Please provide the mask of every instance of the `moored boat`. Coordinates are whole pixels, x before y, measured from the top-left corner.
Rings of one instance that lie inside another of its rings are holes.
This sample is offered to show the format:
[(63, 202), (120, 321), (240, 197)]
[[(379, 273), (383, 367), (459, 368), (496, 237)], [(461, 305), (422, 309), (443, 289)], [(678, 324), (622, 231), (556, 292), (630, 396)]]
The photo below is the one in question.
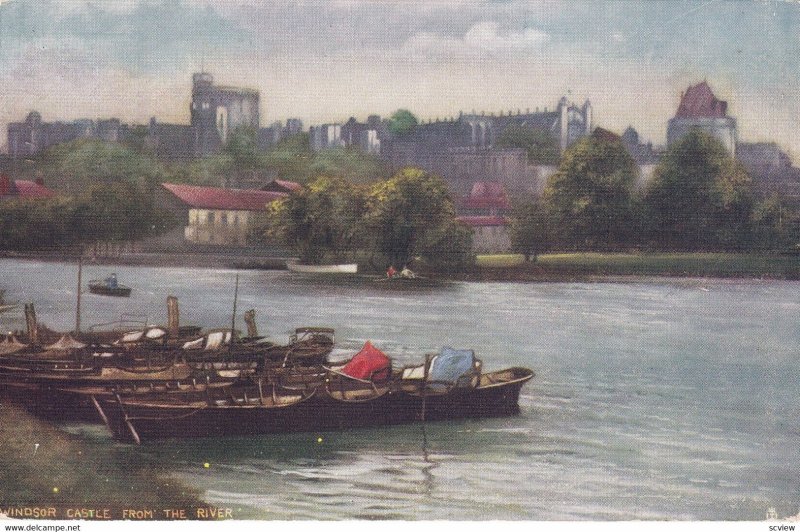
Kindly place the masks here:
[(203, 401), (181, 401), (180, 396), (141, 399), (118, 395), (102, 401), (102, 409), (115, 438), (138, 443), (145, 440), (164, 438), (206, 437), (295, 432), (325, 431), (426, 421), (515, 415), (519, 412), (518, 400), (521, 387), (535, 375), (532, 370), (516, 367), (488, 373), (480, 373), (481, 364), (471, 351), (444, 350), (421, 366), (393, 371), (381, 354), (368, 345), (345, 365), (326, 369), (325, 373), (304, 379), (289, 371), (255, 380), (241, 388), (227, 387), (223, 398)]
[(299, 273), (319, 273), (332, 274), (337, 273), (356, 274), (358, 270), (358, 264), (354, 263), (344, 264), (320, 265), (309, 265), (301, 264), (296, 261), (290, 260), (286, 262), (288, 270)]

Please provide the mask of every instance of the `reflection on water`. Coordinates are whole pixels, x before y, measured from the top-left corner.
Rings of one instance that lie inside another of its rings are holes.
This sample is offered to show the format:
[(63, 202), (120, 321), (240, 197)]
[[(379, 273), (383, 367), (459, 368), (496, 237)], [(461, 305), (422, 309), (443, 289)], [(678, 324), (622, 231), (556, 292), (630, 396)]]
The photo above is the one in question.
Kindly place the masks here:
[[(201, 489), (209, 502), (234, 508), (239, 516), (272, 519), (404, 518), (412, 519), (762, 519), (770, 507), (781, 516), (796, 515), (800, 501), (796, 472), (800, 469), (800, 396), (797, 392), (800, 283), (784, 282), (655, 279), (632, 283), (447, 283), (406, 287), (355, 276), (337, 280), (279, 272), (240, 272), (238, 309), (256, 308), (259, 328), (281, 341), (299, 324), (336, 327), (339, 358), (347, 358), (369, 339), (392, 356), (398, 365), (412, 363), (444, 345), (475, 348), (488, 370), (517, 365), (532, 367), (538, 376), (522, 390), (519, 417), (437, 423), (314, 434), (155, 442), (139, 448), (113, 443), (101, 427), (70, 426), (66, 428), (97, 445), (112, 445)], [(123, 312), (143, 314), (152, 322), (166, 321), (166, 294), (179, 296), (183, 322), (229, 327), (236, 271), (181, 268), (114, 267), (121, 282), (135, 289), (129, 300), (86, 295), (82, 323), (108, 322)], [(35, 301), (40, 320), (58, 329), (74, 327), (75, 266), (0, 260), (0, 285), (9, 300)], [(0, 328), (24, 327), (20, 316), (1, 314)], [(104, 277), (113, 269), (89, 265), (83, 278)]]

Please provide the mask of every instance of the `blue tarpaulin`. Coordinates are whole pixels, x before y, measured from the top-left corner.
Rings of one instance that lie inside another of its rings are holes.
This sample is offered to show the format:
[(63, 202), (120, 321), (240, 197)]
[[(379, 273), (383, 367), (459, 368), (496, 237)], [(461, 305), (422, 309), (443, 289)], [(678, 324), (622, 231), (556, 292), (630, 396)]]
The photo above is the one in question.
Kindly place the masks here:
[(432, 361), (428, 377), (429, 381), (434, 381), (454, 384), (463, 376), (473, 371), (475, 362), (474, 351), (470, 350), (460, 350), (449, 347), (443, 347), (440, 353)]

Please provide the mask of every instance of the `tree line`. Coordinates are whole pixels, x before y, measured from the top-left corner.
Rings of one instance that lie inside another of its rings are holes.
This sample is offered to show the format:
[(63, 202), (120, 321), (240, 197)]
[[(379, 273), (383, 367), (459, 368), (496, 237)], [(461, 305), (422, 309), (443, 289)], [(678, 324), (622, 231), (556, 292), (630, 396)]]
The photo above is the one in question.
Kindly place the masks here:
[(385, 269), (389, 264), (399, 267), (410, 264), (443, 270), (464, 268), (473, 262), (471, 230), (456, 221), (455, 209), (444, 179), (416, 168), (405, 168), (388, 179), (367, 185), (355, 183), (339, 177), (319, 177), (299, 192), (270, 204), (254, 234), (254, 239), (281, 243), (295, 250), (302, 262), (311, 264), (361, 259), (372, 264), (375, 269)]
[(555, 174), (549, 179), (541, 198), (522, 198), (517, 201), (512, 214), (511, 236), (515, 250), (530, 256), (550, 250), (573, 251), (621, 251), (628, 250), (663, 251), (759, 251), (782, 250), (797, 243), (800, 238), (798, 213), (779, 196), (760, 198), (754, 192), (751, 178), (741, 164), (732, 158), (717, 139), (699, 130), (692, 131), (669, 148), (660, 161), (647, 185), (638, 190), (639, 169), (618, 136), (599, 129), (592, 135), (577, 142), (565, 151)]

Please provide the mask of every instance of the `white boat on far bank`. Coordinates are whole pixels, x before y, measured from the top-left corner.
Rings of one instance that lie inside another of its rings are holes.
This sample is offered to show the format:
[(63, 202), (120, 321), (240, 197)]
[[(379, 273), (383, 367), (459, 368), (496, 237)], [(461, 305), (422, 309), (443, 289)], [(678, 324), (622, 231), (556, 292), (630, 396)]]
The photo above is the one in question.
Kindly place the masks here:
[(301, 273), (348, 273), (353, 274), (357, 273), (358, 266), (356, 263), (348, 264), (318, 265), (304, 265), (295, 260), (290, 260), (286, 262), (287, 268), (291, 271)]

